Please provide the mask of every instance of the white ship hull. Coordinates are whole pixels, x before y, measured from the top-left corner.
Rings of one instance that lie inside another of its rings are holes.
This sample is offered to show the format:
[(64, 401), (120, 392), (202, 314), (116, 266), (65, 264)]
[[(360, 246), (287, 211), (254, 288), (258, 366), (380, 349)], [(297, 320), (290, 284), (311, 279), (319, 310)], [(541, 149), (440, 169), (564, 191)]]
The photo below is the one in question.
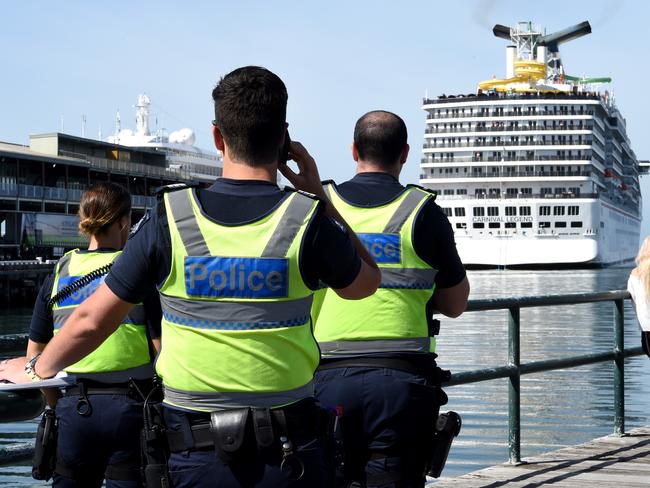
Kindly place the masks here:
[[(638, 250), (640, 231), (640, 222), (638, 218), (607, 203), (597, 200), (585, 200), (580, 203), (582, 228), (575, 229), (569, 228), (557, 229), (553, 227), (537, 231), (540, 220), (553, 220), (553, 217), (539, 217), (539, 206), (548, 205), (548, 201), (535, 202), (528, 200), (516, 203), (530, 205), (537, 210), (531, 218), (533, 225), (532, 230), (497, 231), (457, 230), (455, 235), (458, 252), (464, 264), (469, 267), (582, 267), (605, 266), (633, 261)], [(466, 220), (470, 229), (477, 218), (456, 219), (451, 216), (452, 223)], [(440, 206), (453, 205), (457, 206), (459, 202), (439, 200)], [(481, 201), (481, 205), (499, 205), (496, 201)], [(468, 208), (477, 202), (468, 202)], [(503, 205), (512, 205), (511, 201)]]

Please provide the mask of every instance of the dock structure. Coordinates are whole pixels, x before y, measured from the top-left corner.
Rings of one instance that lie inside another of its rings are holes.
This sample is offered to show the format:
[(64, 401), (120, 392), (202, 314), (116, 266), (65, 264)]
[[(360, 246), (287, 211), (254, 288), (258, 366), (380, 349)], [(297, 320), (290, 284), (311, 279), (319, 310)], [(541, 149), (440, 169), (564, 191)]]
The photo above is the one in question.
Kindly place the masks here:
[(544, 486), (563, 487), (621, 487), (630, 488), (650, 486), (650, 426), (632, 430), (624, 436), (612, 435), (596, 439), (584, 444), (569, 447), (537, 456), (524, 458), (520, 464), (512, 464), (508, 463), (491, 467), (454, 478), (443, 479), (428, 486), (438, 488), (473, 488), (486, 487), (495, 488), (505, 486), (514, 488), (519, 487), (531, 488)]
[(0, 261), (0, 303), (8, 304), (13, 303), (15, 299), (20, 302), (33, 301), (44, 279), (53, 271), (56, 261), (24, 260), (15, 260), (11, 261)]

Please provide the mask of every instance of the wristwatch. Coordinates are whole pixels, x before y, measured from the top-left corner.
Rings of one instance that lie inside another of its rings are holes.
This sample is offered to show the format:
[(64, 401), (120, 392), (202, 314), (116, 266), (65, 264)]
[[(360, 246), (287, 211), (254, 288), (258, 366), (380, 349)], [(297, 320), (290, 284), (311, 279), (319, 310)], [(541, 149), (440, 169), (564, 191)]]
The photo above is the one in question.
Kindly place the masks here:
[(33, 382), (37, 381), (41, 381), (44, 379), (38, 375), (35, 371), (35, 365), (41, 354), (39, 353), (30, 359), (26, 364), (24, 368), (25, 373), (29, 378)]

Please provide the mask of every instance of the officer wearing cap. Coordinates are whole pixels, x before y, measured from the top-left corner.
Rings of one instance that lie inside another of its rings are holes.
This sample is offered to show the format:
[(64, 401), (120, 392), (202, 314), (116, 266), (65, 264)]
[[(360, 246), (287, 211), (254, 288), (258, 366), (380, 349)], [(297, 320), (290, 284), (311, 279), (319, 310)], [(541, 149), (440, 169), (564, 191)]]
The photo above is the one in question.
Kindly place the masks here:
[(163, 311), (161, 349), (155, 367), (164, 384), (164, 410), (171, 453), (169, 468), (174, 487), (241, 487), (328, 486), (328, 468), (323, 439), (323, 418), (313, 396), (313, 374), (319, 362), (319, 350), (312, 333), (310, 310), (313, 292), (323, 281), (345, 299), (361, 299), (375, 292), (381, 274), (367, 252), (326, 201), (314, 160), (300, 143), (291, 143), (288, 156), (299, 165), (297, 174), (283, 164), (280, 170), (297, 188), (311, 193), (279, 189), (275, 182), (287, 131), (286, 117), (287, 91), (279, 77), (263, 68), (249, 66), (235, 70), (222, 78), (213, 91), (215, 114), (213, 133), (216, 147), (224, 154), (223, 176), (206, 190), (185, 189), (163, 193), (150, 219), (133, 235), (102, 286), (77, 309), (34, 366), (35, 374), (47, 378), (96, 347), (115, 327), (150, 282), (158, 287)]
[(391, 112), (375, 111), (361, 116), (355, 127), (352, 154), (357, 164), (357, 176), (340, 185), (328, 184), (326, 189), (332, 202), (357, 234), (383, 272), (380, 288), (372, 297), (352, 302), (342, 301), (331, 289), (317, 293), (314, 306), (315, 334), (320, 346), (323, 360), (316, 377), (317, 395), (322, 404), (339, 410), (345, 460), (338, 486), (347, 486), (354, 482), (369, 486), (394, 487), (424, 486), (427, 457), (431, 450), (432, 433), (439, 406), (446, 401), (434, 359), (436, 326), (431, 316), (434, 310), (454, 318), (465, 310), (469, 287), (464, 268), (457, 253), (450, 224), (434, 200), (435, 196), (428, 190), (412, 185), (402, 186), (398, 179), (409, 152), (406, 127), (401, 118)]

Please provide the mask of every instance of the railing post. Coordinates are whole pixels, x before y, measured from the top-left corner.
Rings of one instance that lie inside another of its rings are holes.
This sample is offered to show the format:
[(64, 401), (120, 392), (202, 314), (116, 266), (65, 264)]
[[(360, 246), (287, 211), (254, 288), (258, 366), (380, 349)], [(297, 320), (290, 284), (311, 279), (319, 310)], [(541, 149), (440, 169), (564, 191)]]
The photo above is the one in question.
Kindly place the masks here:
[(517, 305), (509, 308), (509, 321), (508, 334), (509, 338), (508, 349), (508, 360), (509, 366), (513, 366), (517, 368), (516, 372), (509, 376), (509, 463), (518, 465), (521, 461), (520, 440), (520, 373), (519, 369), (520, 365), (520, 309)]
[(614, 406), (615, 410), (614, 423), (614, 433), (617, 435), (624, 435), (625, 429), (624, 380), (624, 299), (618, 299), (614, 301), (614, 351), (615, 355), (614, 374)]

